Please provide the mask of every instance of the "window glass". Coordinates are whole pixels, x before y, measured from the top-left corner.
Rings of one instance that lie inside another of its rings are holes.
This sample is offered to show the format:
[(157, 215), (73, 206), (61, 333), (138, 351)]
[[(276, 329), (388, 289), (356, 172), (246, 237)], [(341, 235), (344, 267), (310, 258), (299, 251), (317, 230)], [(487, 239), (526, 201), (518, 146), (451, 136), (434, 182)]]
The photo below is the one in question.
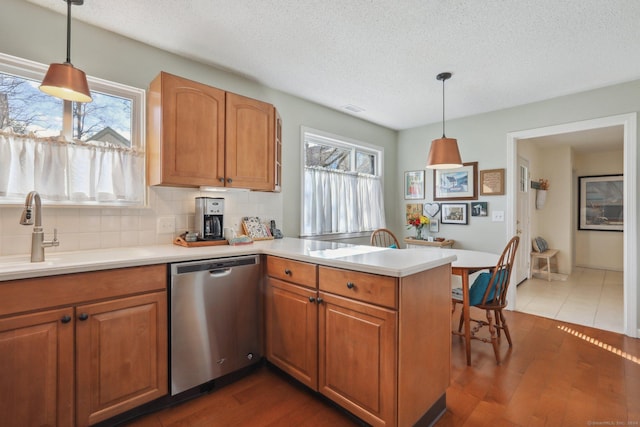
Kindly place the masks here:
[(37, 191), (43, 199), (52, 204), (131, 206), (144, 206), (146, 186), (144, 170), (144, 90), (87, 76), (93, 103), (79, 103), (64, 101), (41, 92), (38, 87), (47, 69), (46, 65), (0, 53), (0, 204), (11, 204), (21, 201), (29, 191)]
[(385, 228), (385, 220), (382, 184), (382, 149), (367, 144), (308, 128), (303, 128), (302, 136), (304, 143), (303, 192), (301, 236), (354, 236), (368, 233), (377, 228)]

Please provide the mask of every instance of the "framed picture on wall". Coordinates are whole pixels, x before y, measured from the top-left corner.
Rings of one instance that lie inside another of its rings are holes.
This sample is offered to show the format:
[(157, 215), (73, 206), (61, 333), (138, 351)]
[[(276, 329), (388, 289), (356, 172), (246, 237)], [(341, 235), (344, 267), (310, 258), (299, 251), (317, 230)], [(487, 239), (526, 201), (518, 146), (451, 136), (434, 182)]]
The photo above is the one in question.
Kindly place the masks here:
[(504, 183), (505, 169), (493, 169), (489, 170), (480, 170), (480, 195), (505, 195)]
[(406, 200), (415, 199), (425, 199), (424, 170), (420, 170), (418, 171), (411, 171), (405, 172), (404, 177), (404, 197)]
[(468, 224), (468, 203), (441, 203), (441, 224)]
[(623, 175), (614, 175), (586, 176), (578, 177), (579, 183), (579, 192), (578, 197), (579, 215), (578, 230), (584, 230), (607, 231), (623, 231), (623, 226), (624, 220), (623, 216), (624, 206)]
[(459, 200), (477, 200), (478, 196), (478, 191), (477, 168), (478, 162), (463, 163), (462, 168), (448, 169), (435, 169), (433, 173), (434, 201)]

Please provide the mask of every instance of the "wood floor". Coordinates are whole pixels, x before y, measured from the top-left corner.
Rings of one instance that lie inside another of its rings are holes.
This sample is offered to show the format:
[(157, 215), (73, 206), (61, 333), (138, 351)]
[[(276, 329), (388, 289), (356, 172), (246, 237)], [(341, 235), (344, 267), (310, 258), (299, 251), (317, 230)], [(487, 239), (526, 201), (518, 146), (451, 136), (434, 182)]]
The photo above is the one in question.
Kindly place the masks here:
[[(640, 340), (614, 333), (517, 312), (506, 312), (514, 344), (510, 351), (505, 339), (501, 344), (503, 365), (496, 366), (491, 345), (472, 341), (472, 366), (466, 366), (463, 342), (457, 336), (452, 339), (452, 379), (447, 394), (447, 411), (437, 423), (437, 427), (460, 426), (592, 426), (600, 425), (640, 426)], [(360, 424), (340, 411), (267, 368), (262, 368), (254, 374), (205, 396), (133, 421), (127, 425), (131, 427), (227, 426), (356, 426)]]

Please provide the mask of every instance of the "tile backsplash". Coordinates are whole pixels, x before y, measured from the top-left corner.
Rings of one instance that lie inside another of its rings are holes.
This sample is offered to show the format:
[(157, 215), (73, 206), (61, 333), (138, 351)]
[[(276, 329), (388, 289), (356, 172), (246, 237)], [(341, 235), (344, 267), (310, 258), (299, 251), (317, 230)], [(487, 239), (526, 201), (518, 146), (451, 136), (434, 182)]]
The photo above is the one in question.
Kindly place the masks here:
[[(237, 233), (241, 232), (241, 217), (246, 216), (256, 216), (265, 221), (274, 220), (281, 227), (283, 212), (282, 193), (254, 192), (202, 192), (196, 189), (191, 189), (164, 187), (150, 187), (148, 208), (120, 208), (50, 207), (43, 203), (42, 223), (45, 234), (45, 240), (52, 240), (54, 227), (58, 230), (58, 238), (61, 246), (45, 249), (46, 253), (61, 251), (65, 252), (92, 249), (171, 244), (176, 236), (188, 230), (194, 230), (195, 218), (195, 197), (213, 197), (225, 199), (224, 227), (234, 227)], [(34, 226), (21, 226), (19, 222), (23, 206), (12, 206), (0, 208), (0, 256), (29, 254), (31, 246), (31, 234)], [(175, 233), (157, 233), (157, 223), (159, 217), (175, 219)]]

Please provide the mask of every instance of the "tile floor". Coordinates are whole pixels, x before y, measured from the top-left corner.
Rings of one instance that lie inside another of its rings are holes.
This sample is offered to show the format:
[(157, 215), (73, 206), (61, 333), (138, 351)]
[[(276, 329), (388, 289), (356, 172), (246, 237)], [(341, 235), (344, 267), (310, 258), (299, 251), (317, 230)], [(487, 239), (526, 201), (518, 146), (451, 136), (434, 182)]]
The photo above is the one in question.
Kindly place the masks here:
[(517, 288), (516, 310), (526, 313), (615, 332), (623, 333), (623, 272), (582, 268), (575, 268), (572, 274), (567, 277), (565, 281), (554, 280), (550, 282), (538, 275), (521, 283)]

